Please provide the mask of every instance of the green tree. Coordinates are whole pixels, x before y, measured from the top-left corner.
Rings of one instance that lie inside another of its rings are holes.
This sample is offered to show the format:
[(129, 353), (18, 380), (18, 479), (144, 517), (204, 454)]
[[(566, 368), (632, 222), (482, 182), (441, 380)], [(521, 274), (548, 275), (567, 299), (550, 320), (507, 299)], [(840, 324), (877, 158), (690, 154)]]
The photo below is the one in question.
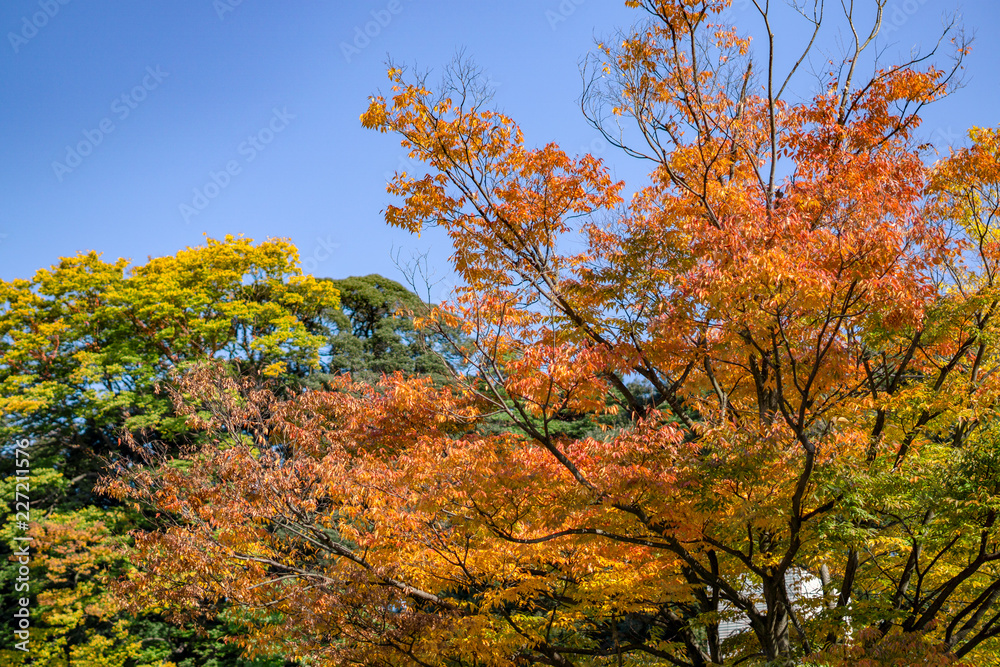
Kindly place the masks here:
[[(37, 272), (32, 279), (0, 282), (0, 437), (5, 444), (21, 438), (30, 439), (32, 533), (35, 538), (33, 573), (33, 642), (45, 651), (34, 656), (44, 664), (153, 664), (199, 654), (197, 664), (237, 653), (236, 648), (179, 638), (177, 634), (152, 638), (140, 636), (156, 618), (134, 625), (110, 606), (103, 578), (119, 573), (127, 566), (117, 548), (125, 532), (142, 524), (141, 516), (92, 493), (93, 485), (102, 470), (102, 461), (127, 454), (119, 443), (122, 432), (142, 433), (171, 448), (190, 441), (185, 423), (157, 388), (173, 374), (202, 359), (222, 359), (245, 372), (276, 379), (289, 388), (320, 368), (321, 353), (328, 345), (339, 303), (337, 290), (330, 282), (301, 274), (296, 248), (287, 241), (226, 237), (136, 266), (123, 259), (108, 263), (96, 252), (82, 253)], [(13, 566), (6, 562), (10, 540), (4, 540), (4, 566), (0, 571), (4, 614), (13, 612)], [(0, 455), (0, 480), (12, 473), (13, 457)], [(16, 651), (5, 651), (5, 664), (15, 664), (25, 656)], [(12, 536), (14, 513), (8, 512), (3, 534)], [(3, 501), (12, 506), (12, 486), (5, 482)]]
[(340, 295), (341, 307), (331, 314), (337, 330), (330, 340), (330, 355), (326, 370), (332, 375), (349, 372), (358, 380), (376, 381), (380, 375), (398, 372), (433, 377), (437, 380), (443, 380), (449, 376), (448, 356), (452, 349), (444, 340), (414, 327), (413, 316), (424, 312), (427, 305), (416, 295), (402, 285), (379, 275), (329, 280)]
[[(444, 377), (448, 368), (434, 356), (439, 344), (416, 331), (409, 313), (421, 313), (425, 304), (398, 283), (376, 275), (336, 280), (302, 276), (295, 247), (282, 239), (255, 244), (251, 239), (228, 237), (135, 266), (124, 260), (106, 262), (95, 252), (83, 253), (37, 272), (32, 279), (0, 283), (0, 434), (6, 443), (22, 437), (31, 440), (33, 538), (34, 647), (35, 663), (57, 665), (174, 664), (185, 667), (236, 663), (241, 649), (220, 639), (239, 630), (241, 620), (223, 607), (204, 610), (199, 626), (175, 627), (155, 612), (138, 616), (125, 615), (112, 604), (105, 583), (129, 568), (119, 549), (128, 530), (148, 525), (140, 513), (92, 493), (105, 460), (129, 456), (119, 437), (139, 433), (171, 451), (192, 441), (188, 426), (159, 388), (176, 374), (207, 358), (221, 360), (241, 375), (272, 379), (286, 394), (332, 381), (336, 375), (349, 371), (363, 380), (398, 371)], [(4, 561), (0, 567), (5, 612), (13, 611), (10, 582), (16, 575), (16, 564)], [(12, 508), (14, 484), (0, 481), (0, 501)], [(0, 455), (0, 480), (10, 474), (14, 459)], [(15, 535), (12, 512), (5, 513), (4, 538)], [(10, 650), (0, 654), (12, 665), (26, 656)]]

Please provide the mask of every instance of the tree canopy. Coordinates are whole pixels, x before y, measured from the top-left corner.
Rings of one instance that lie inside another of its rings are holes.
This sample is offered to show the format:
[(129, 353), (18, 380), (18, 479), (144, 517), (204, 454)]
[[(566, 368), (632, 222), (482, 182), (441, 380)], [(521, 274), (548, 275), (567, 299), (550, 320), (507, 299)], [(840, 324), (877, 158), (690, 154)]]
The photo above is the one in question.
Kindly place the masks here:
[[(344, 307), (335, 341), (364, 376), (336, 375), (305, 391), (287, 391), (282, 376), (321, 355), (310, 331), (281, 316), (245, 347), (269, 382), (205, 354), (160, 395), (192, 435), (181, 449), (168, 447), (162, 434), (125, 433), (132, 460), (117, 459), (99, 490), (144, 517), (115, 590), (134, 614), (155, 609), (183, 623), (226, 604), (248, 657), (279, 655), (308, 664), (375, 666), (668, 665), (987, 665), (1000, 663), (1000, 432), (997, 271), (1000, 260), (1000, 129), (973, 128), (967, 146), (938, 158), (918, 136), (922, 109), (952, 92), (969, 48), (960, 33), (947, 33), (938, 51), (887, 64), (876, 40), (887, 3), (794, 4), (811, 37), (805, 51), (780, 72), (772, 3), (753, 1), (766, 38), (759, 48), (725, 21), (726, 0), (627, 0), (641, 17), (635, 28), (603, 42), (585, 69), (584, 115), (610, 143), (651, 168), (629, 199), (598, 156), (570, 156), (554, 144), (529, 146), (515, 121), (496, 109), (474, 66), (459, 60), (436, 87), (425, 76), (391, 65), (389, 93), (373, 96), (361, 120), (365, 127), (395, 134), (426, 173), (397, 173), (386, 222), (416, 233), (434, 225), (450, 236), (454, 268), (465, 284), (450, 302), (416, 312), (413, 332), (387, 315), (411, 297), (372, 277), (335, 283)], [(799, 71), (834, 20), (847, 52), (810, 87), (800, 84)], [(335, 288), (297, 276), (275, 287), (278, 301), (312, 313)], [(429, 336), (454, 344), (453, 363), (433, 365), (405, 342)], [(387, 368), (372, 358), (381, 349), (400, 372), (364, 375)], [(173, 327), (182, 340), (216, 340)], [(418, 376), (445, 368), (449, 382)]]
[(416, 294), (398, 283), (378, 275), (333, 280), (329, 282), (340, 293), (340, 307), (332, 312), (337, 332), (331, 341), (330, 358), (327, 364), (330, 374), (350, 373), (355, 379), (363, 379), (373, 383), (383, 374), (401, 372), (423, 376), (433, 376), (442, 381), (449, 377), (453, 370), (449, 365), (449, 360), (455, 363), (453, 351), (441, 337), (415, 328), (412, 317), (420, 315), (427, 307)]
[[(0, 283), (0, 428), (5, 444), (22, 439), (30, 441), (32, 535), (35, 547), (31, 593), (37, 604), (33, 627), (35, 665), (193, 665), (230, 664), (239, 657), (239, 646), (223, 644), (220, 637), (239, 631), (239, 622), (222, 605), (206, 610), (196, 627), (172, 628), (155, 611), (141, 616), (125, 615), (111, 597), (106, 583), (130, 568), (124, 549), (131, 529), (153, 526), (133, 509), (92, 493), (107, 460), (137, 461), (121, 440), (125, 433), (142, 434), (174, 453), (198, 438), (161, 388), (195, 365), (214, 358), (245, 377), (271, 378), (286, 396), (348, 370), (374, 369), (373, 373), (422, 368), (410, 317), (396, 314), (397, 306), (419, 311), (423, 304), (399, 284), (376, 275), (338, 281), (302, 275), (295, 246), (279, 238), (257, 243), (245, 238), (228, 237), (135, 265), (126, 260), (106, 261), (93, 251), (64, 259), (30, 279)], [(2, 531), (7, 556), (15, 533), (14, 478), (0, 483), (0, 501), (7, 510)], [(12, 614), (18, 594), (13, 587), (18, 563), (5, 561), (0, 568), (5, 613)], [(5, 664), (20, 664), (27, 656), (17, 650), (1, 652)], [(1, 477), (13, 475), (14, 457), (0, 456)], [(344, 289), (343, 308), (338, 284)]]

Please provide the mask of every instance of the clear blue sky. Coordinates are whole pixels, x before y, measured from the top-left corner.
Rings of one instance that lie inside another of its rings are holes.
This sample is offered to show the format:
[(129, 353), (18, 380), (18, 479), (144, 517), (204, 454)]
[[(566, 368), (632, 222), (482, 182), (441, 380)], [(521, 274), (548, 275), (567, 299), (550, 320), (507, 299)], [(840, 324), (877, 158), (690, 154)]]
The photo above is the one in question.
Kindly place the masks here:
[[(399, 279), (391, 257), (393, 247), (407, 255), (430, 248), (432, 264), (444, 275), (450, 248), (434, 233), (419, 239), (386, 227), (380, 212), (391, 199), (385, 192), (385, 175), (398, 167), (404, 154), (395, 138), (362, 129), (358, 119), (369, 95), (384, 87), (386, 55), (404, 63), (438, 68), (463, 47), (496, 81), (498, 105), (522, 124), (529, 143), (559, 142), (572, 153), (597, 149), (621, 177), (637, 174), (637, 167), (606, 149), (580, 115), (578, 62), (593, 46), (593, 38), (631, 24), (637, 15), (616, 0), (367, 0), (361, 1), (185, 0), (102, 3), (84, 0), (3, 0), (0, 17), (0, 278), (30, 277), (35, 270), (81, 250), (99, 250), (108, 260), (126, 256), (136, 262), (202, 242), (203, 235), (243, 234), (252, 238), (291, 237), (315, 274), (336, 277), (377, 272)], [(970, 124), (997, 126), (1000, 91), (1000, 53), (992, 40), (1000, 24), (1000, 4), (993, 0), (888, 0), (889, 37), (897, 50), (932, 41), (944, 12), (960, 9), (966, 26), (980, 35), (968, 64), (968, 86), (927, 113), (925, 134), (945, 143), (959, 143)], [(730, 12), (741, 25), (752, 17), (748, 0), (736, 0)], [(374, 16), (387, 25), (368, 25), (375, 37), (354, 40)], [(67, 155), (67, 147), (81, 144), (86, 155)], [(207, 188), (212, 200), (196, 201), (195, 191)], [(184, 216), (180, 204), (203, 210)]]

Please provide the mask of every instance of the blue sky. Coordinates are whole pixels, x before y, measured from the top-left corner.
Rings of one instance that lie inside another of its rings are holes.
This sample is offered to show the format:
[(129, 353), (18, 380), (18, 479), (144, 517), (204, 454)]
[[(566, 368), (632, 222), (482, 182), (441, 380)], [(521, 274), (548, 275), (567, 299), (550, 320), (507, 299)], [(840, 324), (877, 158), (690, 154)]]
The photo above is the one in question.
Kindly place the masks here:
[[(395, 138), (362, 129), (359, 119), (369, 95), (385, 87), (385, 58), (423, 67), (439, 67), (464, 48), (497, 84), (496, 104), (522, 124), (528, 143), (560, 142), (569, 152), (595, 151), (608, 161), (618, 177), (634, 178), (643, 169), (608, 149), (578, 113), (579, 61), (593, 46), (594, 38), (631, 24), (638, 15), (614, 0), (371, 0), (347, 1), (185, 0), (100, 3), (83, 0), (4, 0), (0, 16), (0, 279), (25, 278), (63, 256), (90, 249), (137, 262), (229, 233), (256, 238), (291, 237), (307, 264), (317, 275), (339, 277), (377, 272), (400, 280), (391, 255), (427, 251), (438, 276), (446, 276), (449, 247), (439, 234), (418, 238), (386, 226), (380, 213), (391, 200), (385, 192), (385, 178), (406, 157)], [(889, 51), (933, 42), (944, 12), (960, 10), (967, 28), (980, 34), (968, 63), (967, 86), (926, 113), (924, 134), (942, 144), (960, 144), (969, 125), (997, 126), (1000, 91), (1000, 50), (989, 40), (1000, 25), (1000, 4), (992, 0), (888, 0)], [(736, 0), (730, 12), (742, 29), (755, 30), (748, 0)], [(802, 31), (781, 22), (775, 32), (793, 41)]]

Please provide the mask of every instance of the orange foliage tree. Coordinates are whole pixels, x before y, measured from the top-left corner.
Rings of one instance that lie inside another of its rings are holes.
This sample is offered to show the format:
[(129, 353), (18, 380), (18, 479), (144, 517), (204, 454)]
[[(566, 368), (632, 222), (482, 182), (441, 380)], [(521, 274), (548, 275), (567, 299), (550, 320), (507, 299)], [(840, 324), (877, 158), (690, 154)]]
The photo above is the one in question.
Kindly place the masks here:
[[(455, 243), (454, 266), (467, 283), (453, 301), (427, 313), (421, 324), (447, 332), (464, 330), (464, 367), (447, 388), (396, 375), (373, 387), (350, 382), (285, 401), (205, 367), (182, 382), (175, 396), (209, 440), (180, 459), (117, 472), (107, 491), (163, 513), (163, 530), (136, 535), (139, 572), (119, 589), (134, 604), (188, 611), (223, 597), (245, 614), (247, 648), (273, 647), (331, 665), (446, 665), (993, 664), (998, 654), (1000, 579), (997, 516), (1000, 506), (998, 303), (1000, 140), (995, 130), (973, 130), (969, 146), (932, 165), (916, 135), (921, 107), (948, 93), (968, 47), (955, 39), (955, 61), (943, 70), (919, 58), (863, 76), (885, 4), (876, 1), (867, 24), (848, 2), (842, 20), (851, 47), (813, 96), (790, 102), (791, 80), (822, 28), (823, 5), (801, 13), (813, 32), (807, 49), (784, 77), (777, 71), (771, 11), (756, 0), (767, 38), (759, 51), (720, 18), (724, 0), (629, 0), (647, 18), (594, 60), (583, 110), (610, 142), (652, 166), (648, 182), (627, 201), (598, 158), (569, 156), (554, 145), (528, 147), (515, 121), (491, 109), (472, 69), (460, 63), (438, 92), (394, 66), (391, 95), (374, 97), (362, 119), (366, 127), (399, 134), (411, 157), (429, 165), (426, 175), (398, 173), (389, 188), (402, 202), (386, 210), (388, 223), (414, 231), (441, 226)], [(596, 426), (584, 437), (569, 436), (559, 425), (584, 415)]]

